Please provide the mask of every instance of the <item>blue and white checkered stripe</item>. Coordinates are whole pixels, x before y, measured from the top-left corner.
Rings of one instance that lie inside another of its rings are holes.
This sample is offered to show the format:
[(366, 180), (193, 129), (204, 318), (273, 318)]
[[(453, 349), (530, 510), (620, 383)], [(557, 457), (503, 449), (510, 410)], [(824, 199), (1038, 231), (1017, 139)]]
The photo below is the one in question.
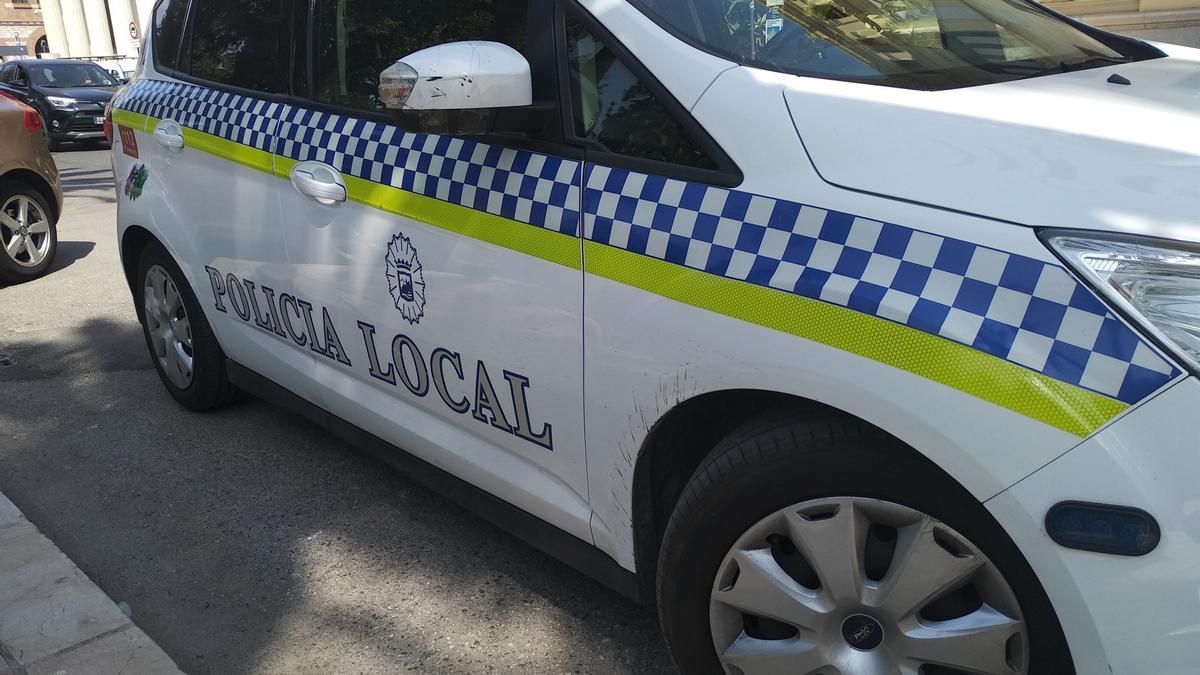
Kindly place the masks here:
[(407, 133), (393, 126), (304, 108), (287, 106), (281, 111), (277, 154), (299, 161), (315, 160), (326, 163), (345, 174), (572, 236), (578, 235), (581, 174), (581, 162), (447, 136)]
[(599, 166), (588, 166), (584, 187), (585, 237), (594, 241), (715, 274), (820, 300), (902, 324), (958, 342), (1050, 377), (1134, 404), (1180, 373), (1059, 265), (901, 226), (744, 192)]
[(282, 105), (226, 92), (174, 82), (151, 80), (138, 80), (128, 91), (128, 96), (121, 101), (121, 107), (137, 113), (160, 119), (171, 119), (186, 127), (270, 153), (274, 130), (273, 125)]
[[(972, 347), (1059, 380), (1134, 404), (1179, 375), (1179, 371), (1058, 265), (906, 227), (745, 192), (591, 165), (583, 178), (583, 209), (588, 215), (584, 235), (594, 241), (715, 274), (816, 299), (913, 327)], [(265, 101), (176, 82), (141, 80), (123, 93), (118, 106), (154, 118), (173, 119), (190, 128), (299, 161), (325, 161), (344, 174), (573, 236), (579, 233), (581, 162), (445, 136), (406, 133), (390, 125)]]
[(298, 161), (312, 160), (327, 163), (341, 173), (572, 236), (578, 236), (582, 165), (578, 161), (445, 136), (407, 133), (393, 126), (336, 114), (262, 100), (171, 81), (139, 80), (121, 101), (124, 109), (160, 119), (174, 119), (184, 126)]

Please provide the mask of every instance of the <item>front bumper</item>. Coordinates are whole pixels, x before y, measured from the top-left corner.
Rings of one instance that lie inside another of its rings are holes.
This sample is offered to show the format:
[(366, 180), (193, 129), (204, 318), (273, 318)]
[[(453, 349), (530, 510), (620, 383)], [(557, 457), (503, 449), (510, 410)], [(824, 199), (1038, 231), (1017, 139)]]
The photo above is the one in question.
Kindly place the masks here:
[(50, 138), (55, 141), (78, 141), (104, 139), (103, 124), (104, 104), (81, 102), (72, 109), (54, 109), (50, 112), (47, 129)]
[[(1180, 382), (1045, 467), (989, 501), (987, 507), (1011, 535), (1037, 573), (1056, 610), (1080, 675), (1099, 673), (1118, 675), (1194, 675), (1200, 671), (1200, 441), (1195, 416), (1200, 404), (1200, 381), (1193, 378)], [(1044, 530), (1044, 518), (1051, 506), (1068, 499), (1138, 507), (1152, 514), (1160, 523), (1163, 539), (1155, 550), (1142, 557), (1124, 557), (1067, 549), (1052, 542)]]

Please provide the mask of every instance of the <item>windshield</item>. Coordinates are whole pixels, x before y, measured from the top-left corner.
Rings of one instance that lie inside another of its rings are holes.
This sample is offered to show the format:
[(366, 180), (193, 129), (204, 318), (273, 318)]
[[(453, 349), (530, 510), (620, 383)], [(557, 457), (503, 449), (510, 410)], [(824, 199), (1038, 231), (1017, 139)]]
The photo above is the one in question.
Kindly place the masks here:
[(1037, 6), (1022, 0), (633, 0), (642, 10), (678, 34), (709, 51), (744, 64), (790, 73), (908, 88), (933, 90), (969, 86), (1134, 60)]
[(50, 88), (95, 87), (117, 86), (119, 83), (107, 72), (97, 65), (90, 63), (77, 63), (63, 64), (26, 64), (32, 84)]

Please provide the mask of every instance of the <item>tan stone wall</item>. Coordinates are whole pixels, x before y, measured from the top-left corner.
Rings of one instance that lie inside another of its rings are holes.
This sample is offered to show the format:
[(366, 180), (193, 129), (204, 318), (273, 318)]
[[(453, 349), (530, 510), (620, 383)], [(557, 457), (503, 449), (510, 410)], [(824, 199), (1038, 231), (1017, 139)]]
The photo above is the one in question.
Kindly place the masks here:
[(32, 56), (37, 39), (45, 34), (38, 0), (0, 0), (0, 46), (25, 46), (28, 55)]
[(1129, 35), (1143, 39), (1200, 47), (1200, 0), (1053, 0), (1044, 3), (1049, 7), (1111, 32)]
[(1200, 0), (1050, 0), (1043, 3), (1049, 7), (1068, 15), (1077, 17), (1095, 15), (1104, 15), (1127, 12), (1150, 13), (1166, 10), (1191, 9), (1200, 9)]

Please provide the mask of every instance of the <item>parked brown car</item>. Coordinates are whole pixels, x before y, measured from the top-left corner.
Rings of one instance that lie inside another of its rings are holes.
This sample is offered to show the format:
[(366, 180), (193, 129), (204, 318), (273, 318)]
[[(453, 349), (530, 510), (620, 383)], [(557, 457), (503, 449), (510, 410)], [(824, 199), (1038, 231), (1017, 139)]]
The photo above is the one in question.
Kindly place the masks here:
[(57, 246), (56, 223), (62, 207), (63, 198), (58, 170), (49, 151), (47, 135), (40, 114), (32, 108), (5, 96), (0, 96), (0, 282), (12, 283), (30, 280), (44, 274), (53, 261)]

